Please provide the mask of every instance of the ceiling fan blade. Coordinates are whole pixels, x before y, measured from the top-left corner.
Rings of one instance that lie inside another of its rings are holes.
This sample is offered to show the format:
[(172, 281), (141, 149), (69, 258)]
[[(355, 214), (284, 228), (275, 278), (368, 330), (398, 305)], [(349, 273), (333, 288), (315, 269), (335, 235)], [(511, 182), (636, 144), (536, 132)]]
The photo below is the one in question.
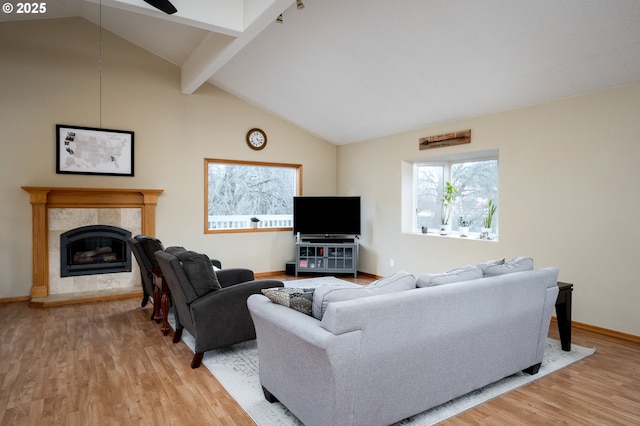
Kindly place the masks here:
[(173, 14), (177, 12), (177, 10), (172, 3), (168, 0), (144, 0), (145, 2), (154, 7), (166, 13), (167, 14)]

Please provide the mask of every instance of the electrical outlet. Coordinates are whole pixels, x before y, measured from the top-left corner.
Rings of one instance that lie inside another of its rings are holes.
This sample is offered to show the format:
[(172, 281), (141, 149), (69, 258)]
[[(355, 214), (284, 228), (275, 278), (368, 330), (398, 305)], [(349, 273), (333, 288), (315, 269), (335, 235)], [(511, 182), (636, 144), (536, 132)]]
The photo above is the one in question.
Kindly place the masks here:
[(390, 267), (394, 267), (395, 263), (394, 259), (390, 259), (389, 263), (390, 265)]

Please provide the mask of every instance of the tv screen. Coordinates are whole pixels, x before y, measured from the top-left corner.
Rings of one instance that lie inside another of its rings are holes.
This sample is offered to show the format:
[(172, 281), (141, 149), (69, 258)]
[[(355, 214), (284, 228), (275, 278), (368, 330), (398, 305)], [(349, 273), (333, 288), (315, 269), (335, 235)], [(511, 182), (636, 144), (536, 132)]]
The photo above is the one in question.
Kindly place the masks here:
[(361, 221), (360, 196), (302, 196), (300, 197), (294, 197), (293, 212), (293, 228), (294, 234), (299, 233), (303, 235), (359, 235), (361, 232)]

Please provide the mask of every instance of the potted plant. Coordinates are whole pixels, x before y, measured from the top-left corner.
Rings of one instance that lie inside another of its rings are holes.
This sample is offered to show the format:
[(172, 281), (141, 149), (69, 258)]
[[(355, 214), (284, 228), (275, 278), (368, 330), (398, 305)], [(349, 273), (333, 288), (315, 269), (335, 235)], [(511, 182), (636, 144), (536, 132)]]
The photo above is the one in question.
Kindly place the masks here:
[(441, 222), (440, 234), (443, 235), (450, 233), (451, 229), (451, 224), (449, 223), (450, 217), (452, 212), (453, 204), (458, 194), (458, 190), (449, 182), (445, 182), (445, 191), (443, 195), (442, 201)]
[(250, 219), (251, 223), (251, 227), (253, 228), (257, 228), (259, 223), (260, 219), (256, 217), (251, 217)]
[(493, 217), (497, 209), (497, 205), (493, 203), (493, 201), (489, 199), (488, 206), (487, 215), (483, 222), (483, 227), (481, 231), (481, 239), (490, 239), (490, 235), (492, 224)]
[(469, 228), (473, 220), (469, 219), (464, 219), (463, 216), (459, 216), (458, 223), (459, 228), (459, 233), (461, 237), (467, 237), (469, 233)]

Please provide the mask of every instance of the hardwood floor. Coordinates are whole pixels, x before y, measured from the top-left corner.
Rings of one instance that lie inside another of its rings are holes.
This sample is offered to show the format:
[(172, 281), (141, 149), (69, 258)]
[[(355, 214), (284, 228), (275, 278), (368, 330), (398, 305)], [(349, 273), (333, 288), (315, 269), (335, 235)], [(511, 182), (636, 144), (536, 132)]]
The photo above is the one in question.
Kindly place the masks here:
[[(192, 353), (183, 343), (172, 344), (172, 333), (163, 337), (159, 325), (149, 320), (152, 307), (139, 308), (140, 298), (46, 308), (29, 308), (26, 302), (0, 304), (0, 425), (254, 425), (252, 421), (204, 366), (192, 371), (190, 364)], [(573, 328), (573, 343), (596, 348), (597, 354), (446, 421), (444, 425), (592, 424), (611, 425), (640, 424), (640, 344)], [(347, 279), (363, 284), (370, 282), (370, 278)], [(558, 338), (557, 330), (552, 323), (550, 337)], [(274, 278), (284, 280), (293, 278), (283, 275)]]
[[(479, 406), (441, 424), (446, 425), (476, 425), (481, 424), (508, 425), (640, 425), (640, 344), (574, 328), (572, 332), (572, 343), (587, 347), (596, 347), (596, 354), (540, 379), (530, 384)], [(548, 336), (559, 340), (556, 323), (552, 322)]]

